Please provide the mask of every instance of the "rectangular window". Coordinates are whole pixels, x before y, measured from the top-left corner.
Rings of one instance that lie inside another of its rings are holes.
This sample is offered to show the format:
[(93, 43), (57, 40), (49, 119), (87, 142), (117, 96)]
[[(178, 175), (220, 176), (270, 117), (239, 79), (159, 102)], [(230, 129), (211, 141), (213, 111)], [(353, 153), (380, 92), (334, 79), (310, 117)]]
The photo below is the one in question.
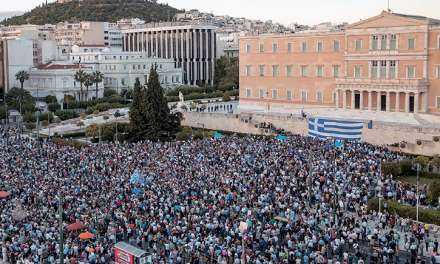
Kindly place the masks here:
[(265, 73), (265, 65), (259, 65), (259, 73), (260, 77), (264, 77)]
[(372, 38), (372, 45), (371, 49), (373, 50), (377, 50), (378, 48), (378, 37), (377, 35), (373, 35)]
[(323, 77), (323, 67), (322, 65), (318, 65), (316, 68), (316, 76), (319, 77)]
[(251, 65), (246, 65), (245, 72), (245, 76), (251, 76)]
[(380, 72), (380, 77), (381, 79), (385, 79), (386, 77), (387, 61), (381, 61)]
[(302, 67), (301, 65), (301, 75), (302, 77), (306, 77), (308, 74), (308, 66), (303, 65)]
[(250, 89), (246, 89), (246, 97), (249, 98), (251, 97), (251, 90)]
[(378, 70), (378, 61), (372, 61), (371, 74), (371, 78), (375, 79), (379, 76), (377, 76)]
[(277, 43), (273, 43), (272, 48), (272, 52), (275, 53), (278, 51), (278, 44)]
[(436, 99), (436, 103), (437, 109), (440, 109), (440, 96), (437, 96)]
[(414, 50), (415, 48), (415, 39), (413, 38), (408, 38), (408, 49), (410, 50)]
[(279, 75), (279, 66), (277, 65), (273, 65), (272, 68), (272, 76), (274, 77), (278, 77)]
[(361, 79), (361, 66), (357, 65), (356, 64), (354, 71), (354, 77), (359, 79), (360, 77)]
[(250, 44), (246, 44), (245, 48), (245, 52), (248, 53), (252, 52), (251, 51), (251, 45)]
[(287, 90), (287, 100), (291, 101), (292, 99), (292, 91), (291, 90)]
[(305, 90), (301, 91), (301, 101), (303, 102), (307, 102), (308, 96), (307, 95), (307, 91), (303, 91)]
[(274, 89), (272, 91), (272, 99), (277, 99), (278, 95), (277, 91), (278, 90)]
[(382, 35), (381, 38), (381, 50), (386, 50), (387, 48), (387, 35)]
[(334, 65), (333, 68), (333, 77), (335, 78), (339, 78), (340, 66), (338, 65)]
[(259, 45), (259, 52), (262, 53), (264, 52), (264, 45), (265, 44), (261, 43)]
[(407, 66), (407, 77), (408, 79), (412, 79), (415, 78), (415, 66), (409, 65), (411, 66)]
[(293, 43), (288, 43), (288, 48), (287, 46), (288, 53), (292, 53), (293, 51)]
[(397, 48), (397, 36), (395, 34), (391, 34), (393, 35), (390, 35), (390, 50), (396, 50)]
[(307, 52), (307, 41), (306, 43), (305, 41), (301, 43), (301, 52)]
[(323, 99), (322, 92), (321, 91), (317, 91), (316, 96), (316, 100), (318, 103), (322, 103)]
[(323, 42), (317, 42), (317, 52), (322, 52), (323, 50)]
[(338, 40), (334, 40), (333, 44), (333, 48), (335, 52), (339, 52), (340, 48), (340, 41)]
[(287, 67), (286, 65), (286, 73), (287, 77), (291, 77), (293, 74), (293, 67), (292, 65), (288, 65)]
[(389, 76), (390, 79), (396, 79), (396, 61), (390, 61)]
[(356, 51), (360, 51), (362, 48), (362, 39), (357, 39), (355, 42), (355, 49)]
[(440, 79), (440, 65), (437, 65), (435, 71), (435, 75), (437, 79)]
[(264, 89), (259, 89), (259, 96), (261, 99), (264, 98)]

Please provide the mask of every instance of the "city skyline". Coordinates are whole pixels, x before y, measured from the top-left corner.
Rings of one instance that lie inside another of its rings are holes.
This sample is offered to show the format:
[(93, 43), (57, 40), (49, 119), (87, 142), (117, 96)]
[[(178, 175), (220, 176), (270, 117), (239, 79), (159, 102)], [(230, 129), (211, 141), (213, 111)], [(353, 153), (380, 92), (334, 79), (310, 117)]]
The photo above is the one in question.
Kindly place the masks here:
[[(324, 22), (329, 22), (340, 23), (345, 22), (352, 23), (376, 15), (382, 11), (387, 9), (387, 0), (373, 0), (362, 2), (351, 0), (333, 0), (329, 1), (313, 0), (297, 4), (298, 1), (278, 0), (278, 5), (267, 6), (267, 2), (260, 0), (243, 0), (239, 1), (225, 0), (220, 3), (219, 2), (199, 0), (168, 0), (164, 1), (159, 1), (180, 9), (198, 9), (203, 12), (211, 12), (217, 15), (227, 15), (235, 17), (245, 17), (251, 19), (270, 20), (287, 25), (293, 23), (312, 25), (318, 24)], [(436, 18), (440, 17), (436, 12), (440, 7), (440, 2), (435, 0), (425, 0), (416, 2), (408, 0), (390, 0), (390, 7), (393, 12), (420, 15)], [(45, 1), (37, 0), (19, 0), (5, 3), (0, 11), (28, 11)]]

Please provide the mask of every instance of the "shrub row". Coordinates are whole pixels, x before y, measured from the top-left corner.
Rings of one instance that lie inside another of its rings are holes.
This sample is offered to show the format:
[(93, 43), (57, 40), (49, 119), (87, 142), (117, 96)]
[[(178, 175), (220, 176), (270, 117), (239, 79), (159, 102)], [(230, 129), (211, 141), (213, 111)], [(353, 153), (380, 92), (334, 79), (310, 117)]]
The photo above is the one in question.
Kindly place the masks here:
[[(382, 200), (381, 210), (386, 210), (388, 213), (393, 214), (395, 213), (401, 217), (410, 219), (415, 220), (417, 219), (416, 214), (416, 207), (405, 205), (400, 204), (394, 201), (388, 200)], [(419, 208), (419, 221), (430, 224), (440, 225), (440, 211), (431, 209)], [(378, 198), (373, 198), (368, 201), (368, 211), (378, 211), (379, 206), (379, 202)], [(387, 205), (386, 209), (383, 205), (385, 201)]]
[[(382, 163), (382, 173), (385, 175), (390, 175), (390, 174), (396, 177), (410, 176), (414, 176), (418, 173), (417, 172), (414, 168), (413, 163), (411, 160), (403, 160), (405, 161), (396, 162)], [(430, 172), (425, 169), (425, 170), (420, 171), (420, 177), (429, 178), (434, 178), (432, 179), (440, 178), (440, 174)]]

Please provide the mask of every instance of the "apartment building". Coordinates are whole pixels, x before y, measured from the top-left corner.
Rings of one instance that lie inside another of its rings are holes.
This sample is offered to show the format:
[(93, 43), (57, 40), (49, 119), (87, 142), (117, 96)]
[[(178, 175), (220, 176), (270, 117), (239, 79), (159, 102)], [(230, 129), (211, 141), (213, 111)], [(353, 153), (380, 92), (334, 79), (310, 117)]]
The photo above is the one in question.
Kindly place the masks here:
[(54, 38), (58, 46), (62, 48), (62, 53), (66, 54), (71, 52), (71, 47), (74, 45), (104, 45), (104, 22), (90, 22), (86, 21), (84, 22), (75, 23), (65, 22), (61, 22), (57, 24), (54, 33)]
[(183, 84), (196, 85), (213, 84), (215, 67), (216, 51), (216, 27), (202, 24), (168, 23), (161, 23), (159, 24), (148, 24), (141, 28), (135, 28), (123, 30), (123, 51), (130, 52), (146, 52), (149, 56), (174, 60), (176, 67), (183, 68), (184, 73)]
[(245, 110), (264, 110), (287, 109), (305, 105), (320, 107), (332, 107), (370, 111), (421, 112), (440, 113), (440, 21), (425, 17), (400, 14), (384, 11), (379, 15), (338, 29), (323, 31), (313, 31), (283, 35), (269, 35), (240, 37), (240, 107)]

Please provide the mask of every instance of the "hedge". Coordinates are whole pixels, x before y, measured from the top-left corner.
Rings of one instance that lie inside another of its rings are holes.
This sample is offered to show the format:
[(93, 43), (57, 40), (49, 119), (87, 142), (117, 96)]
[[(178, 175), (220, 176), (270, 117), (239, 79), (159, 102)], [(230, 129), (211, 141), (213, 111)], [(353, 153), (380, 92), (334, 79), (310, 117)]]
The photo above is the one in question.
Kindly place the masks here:
[[(413, 169), (413, 164), (411, 160), (403, 160), (405, 161), (396, 162), (382, 163), (382, 174), (387, 175), (391, 174), (396, 177), (409, 176), (415, 176), (417, 173), (417, 171)], [(438, 174), (426, 171), (427, 170), (423, 170), (421, 171), (420, 172), (420, 177), (429, 178), (434, 178), (432, 179), (440, 178), (440, 174)]]
[[(396, 214), (404, 218), (409, 218), (413, 220), (417, 220), (416, 213), (416, 207), (405, 205), (403, 205), (391, 200), (381, 200), (381, 210), (385, 210), (391, 214)], [(439, 210), (420, 208), (419, 206), (419, 221), (430, 224), (440, 225), (440, 212)], [(368, 211), (378, 211), (379, 206), (379, 202), (378, 198), (373, 198), (368, 201)], [(383, 207), (385, 201), (387, 204), (387, 208)]]

